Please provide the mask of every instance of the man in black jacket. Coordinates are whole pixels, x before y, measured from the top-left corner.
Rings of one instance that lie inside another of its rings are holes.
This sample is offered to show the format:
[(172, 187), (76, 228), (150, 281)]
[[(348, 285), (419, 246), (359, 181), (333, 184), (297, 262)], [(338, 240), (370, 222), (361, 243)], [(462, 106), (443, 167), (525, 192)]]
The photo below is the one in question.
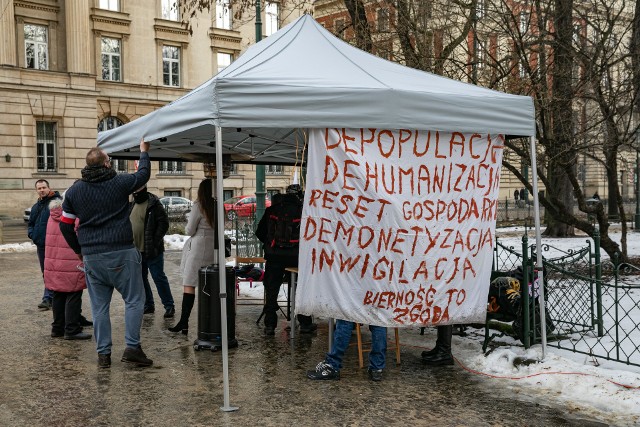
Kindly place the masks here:
[[(48, 181), (44, 179), (36, 180), (35, 187), (39, 197), (37, 201), (31, 208), (28, 224), (28, 236), (36, 246), (42, 273), (44, 278), (45, 248), (46, 231), (48, 220), (50, 215), (49, 210), (49, 203), (54, 199), (61, 199), (60, 194), (56, 191), (51, 190)], [(47, 288), (45, 283), (44, 291), (42, 301), (38, 306), (40, 310), (45, 311), (51, 308), (53, 293)]]
[(147, 187), (145, 186), (133, 192), (134, 203), (130, 206), (130, 219), (132, 227), (135, 245), (142, 255), (142, 275), (146, 298), (144, 308), (144, 314), (155, 313), (155, 306), (153, 296), (148, 278), (150, 272), (165, 310), (164, 318), (172, 318), (175, 313), (174, 301), (171, 292), (169, 282), (165, 273), (163, 256), (164, 250), (164, 237), (169, 227), (169, 221), (168, 216), (157, 196), (147, 191)]
[[(278, 297), (280, 287), (287, 267), (298, 267), (300, 220), (302, 212), (301, 188), (297, 183), (287, 187), (287, 194), (282, 195), (278, 194), (274, 195), (271, 206), (266, 209), (259, 223), (255, 233), (258, 239), (263, 243), (265, 262), (264, 286), (265, 292), (264, 321), (265, 327), (264, 331), (266, 335), (275, 335), (275, 329), (277, 325)], [(297, 315), (301, 333), (311, 333), (318, 328), (310, 316)]]

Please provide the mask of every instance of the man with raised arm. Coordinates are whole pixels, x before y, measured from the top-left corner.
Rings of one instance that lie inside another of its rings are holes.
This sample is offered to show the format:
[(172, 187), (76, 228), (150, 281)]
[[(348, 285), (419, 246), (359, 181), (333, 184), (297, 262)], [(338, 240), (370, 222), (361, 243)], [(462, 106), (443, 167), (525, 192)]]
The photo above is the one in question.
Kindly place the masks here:
[[(121, 361), (141, 367), (151, 366), (153, 362), (146, 356), (141, 347), (140, 334), (145, 298), (141, 269), (141, 256), (133, 242), (133, 234), (129, 216), (129, 196), (137, 189), (145, 185), (150, 177), (149, 143), (142, 140), (140, 144), (140, 158), (137, 172), (132, 174), (118, 173), (112, 168), (109, 156), (98, 147), (91, 148), (86, 157), (86, 165), (82, 170), (82, 178), (67, 190), (63, 204), (63, 217), (59, 227), (70, 247), (83, 259), (94, 320), (94, 326), (99, 368), (109, 368), (111, 364), (111, 349), (112, 345), (109, 309), (114, 288), (120, 293), (125, 303), (125, 338), (126, 346)], [(75, 218), (80, 218), (77, 236), (74, 230)]]

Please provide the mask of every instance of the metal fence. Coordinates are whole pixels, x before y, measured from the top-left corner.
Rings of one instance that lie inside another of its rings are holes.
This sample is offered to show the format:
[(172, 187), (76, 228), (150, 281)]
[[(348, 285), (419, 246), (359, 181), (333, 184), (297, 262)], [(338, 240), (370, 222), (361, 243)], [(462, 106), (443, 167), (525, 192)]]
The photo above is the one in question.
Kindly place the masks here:
[[(541, 249), (543, 258), (545, 305), (547, 313), (547, 341), (549, 346), (604, 359), (636, 366), (640, 366), (640, 273), (639, 267), (614, 261), (601, 262), (600, 256), (599, 237), (596, 233), (593, 242), (586, 240), (584, 246), (566, 252), (550, 245), (543, 245)], [(498, 242), (494, 251), (494, 271), (509, 271), (520, 265), (524, 266), (525, 276), (529, 292), (522, 292), (523, 319), (525, 334), (524, 347), (540, 341), (541, 334), (539, 308), (532, 274), (536, 250), (535, 245), (529, 245), (526, 235), (520, 248), (507, 247)]]

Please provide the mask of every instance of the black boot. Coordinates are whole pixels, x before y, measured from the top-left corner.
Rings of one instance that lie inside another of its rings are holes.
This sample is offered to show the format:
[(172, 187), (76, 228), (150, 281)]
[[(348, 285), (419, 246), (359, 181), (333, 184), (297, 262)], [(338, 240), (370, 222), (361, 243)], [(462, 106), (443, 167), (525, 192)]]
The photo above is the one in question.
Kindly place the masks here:
[(422, 363), (429, 366), (439, 366), (454, 365), (454, 360), (451, 351), (451, 343), (453, 328), (452, 324), (445, 326), (437, 326), (437, 339), (435, 348), (429, 351), (422, 352)]
[(169, 331), (174, 332), (182, 332), (182, 334), (187, 335), (188, 331), (188, 323), (189, 319), (195, 300), (195, 294), (183, 293), (182, 308), (181, 316), (179, 322), (175, 326), (168, 328)]

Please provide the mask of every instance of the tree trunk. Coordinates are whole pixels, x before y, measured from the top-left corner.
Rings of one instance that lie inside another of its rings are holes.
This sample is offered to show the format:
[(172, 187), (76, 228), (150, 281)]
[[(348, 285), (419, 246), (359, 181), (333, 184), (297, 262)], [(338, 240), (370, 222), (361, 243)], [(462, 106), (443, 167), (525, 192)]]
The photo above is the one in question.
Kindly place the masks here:
[(350, 16), (354, 31), (356, 47), (367, 52), (372, 52), (373, 43), (364, 5), (362, 0), (344, 0), (345, 5)]

